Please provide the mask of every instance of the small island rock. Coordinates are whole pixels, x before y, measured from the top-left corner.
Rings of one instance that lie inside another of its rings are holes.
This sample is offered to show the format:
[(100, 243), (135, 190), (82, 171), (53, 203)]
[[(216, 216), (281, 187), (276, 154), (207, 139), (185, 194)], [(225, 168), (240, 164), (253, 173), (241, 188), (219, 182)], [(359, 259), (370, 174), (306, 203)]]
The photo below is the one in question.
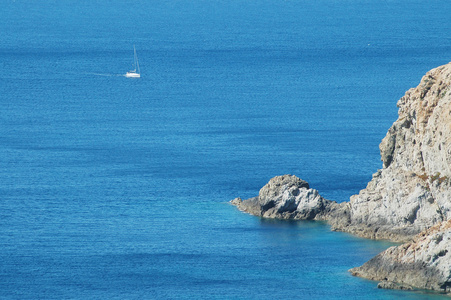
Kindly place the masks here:
[(250, 199), (244, 200), (237, 198), (231, 201), (231, 204), (235, 205), (241, 210), (256, 216), (268, 218), (303, 220), (326, 220), (331, 212), (337, 210), (340, 205), (333, 201), (328, 200), (319, 195), (318, 191), (310, 188), (307, 182), (293, 175), (284, 175), (272, 178), (265, 186), (261, 188), (258, 196)]

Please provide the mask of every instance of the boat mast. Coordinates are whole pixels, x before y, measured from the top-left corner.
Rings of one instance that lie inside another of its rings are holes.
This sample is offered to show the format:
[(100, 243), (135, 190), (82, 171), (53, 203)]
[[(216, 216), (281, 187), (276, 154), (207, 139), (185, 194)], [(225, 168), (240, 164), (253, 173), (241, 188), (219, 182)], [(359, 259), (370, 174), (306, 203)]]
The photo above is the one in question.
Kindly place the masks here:
[(138, 72), (136, 73), (140, 74), (140, 71), (138, 58), (136, 53), (135, 44), (134, 46), (134, 50), (135, 70), (137, 69)]

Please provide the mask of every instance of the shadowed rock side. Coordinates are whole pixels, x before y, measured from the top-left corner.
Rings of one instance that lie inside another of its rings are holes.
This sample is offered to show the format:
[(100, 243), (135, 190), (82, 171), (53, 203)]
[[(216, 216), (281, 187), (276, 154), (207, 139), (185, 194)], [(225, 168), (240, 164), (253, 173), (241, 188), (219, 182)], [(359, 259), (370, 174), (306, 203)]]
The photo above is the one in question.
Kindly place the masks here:
[(325, 199), (319, 195), (318, 191), (310, 188), (307, 182), (293, 175), (285, 175), (272, 178), (260, 191), (258, 196), (250, 199), (244, 200), (237, 198), (230, 202), (241, 210), (256, 216), (267, 218), (302, 220), (323, 220), (330, 219), (332, 215), (339, 215), (346, 218), (346, 204), (342, 205), (330, 200)]
[(357, 195), (351, 197), (350, 206), (350, 224), (335, 223), (334, 229), (346, 231), (366, 238), (389, 239), (395, 241), (408, 241), (416, 234), (440, 222), (451, 219), (451, 63), (432, 70), (425, 75), (417, 87), (409, 90), (398, 102), (399, 116), (390, 129), (380, 145), (381, 158), (383, 162), (383, 169), (374, 174), (372, 179), (364, 190)]
[(378, 255), (360, 267), (349, 270), (353, 275), (359, 276), (373, 280), (381, 281), (378, 286), (381, 288), (412, 289), (416, 288), (421, 289), (429, 289), (444, 293), (451, 293), (451, 219), (435, 226), (416, 236), (413, 241), (395, 247), (391, 247)]

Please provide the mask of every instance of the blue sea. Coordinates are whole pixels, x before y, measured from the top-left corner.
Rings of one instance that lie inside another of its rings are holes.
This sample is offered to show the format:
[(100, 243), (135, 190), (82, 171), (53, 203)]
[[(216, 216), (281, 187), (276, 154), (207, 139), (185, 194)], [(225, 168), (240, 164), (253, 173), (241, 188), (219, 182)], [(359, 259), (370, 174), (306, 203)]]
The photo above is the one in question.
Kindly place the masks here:
[[(343, 203), (366, 186), (372, 174), (382, 167), (378, 145), (397, 116), (396, 101), (430, 69), (451, 62), (451, 2), (435, 0), (257, 0), (170, 0), (166, 1), (138, 0), (117, 1), (103, 0), (0, 0), (0, 299), (439, 299), (441, 295), (376, 289), (378, 283), (350, 276), (348, 269), (360, 265), (393, 244), (331, 231), (327, 223), (265, 220), (242, 213), (227, 202), (236, 197), (249, 198), (257, 195), (260, 188), (276, 175), (293, 174), (307, 181), (326, 198)], [(140, 61), (141, 79), (123, 77), (132, 68), (134, 44)]]

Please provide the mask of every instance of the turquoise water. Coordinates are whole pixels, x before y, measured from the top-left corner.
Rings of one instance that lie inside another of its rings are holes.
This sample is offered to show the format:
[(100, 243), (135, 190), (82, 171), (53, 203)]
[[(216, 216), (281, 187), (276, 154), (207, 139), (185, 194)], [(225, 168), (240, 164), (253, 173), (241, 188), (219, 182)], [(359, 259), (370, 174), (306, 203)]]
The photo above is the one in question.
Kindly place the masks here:
[[(378, 145), (397, 115), (396, 101), (410, 88), (416, 86), (426, 71), (450, 61), (451, 38), (450, 3), (439, 1), (320, 0), (316, 1), (121, 1), (3, 1), (0, 13), (0, 123), (0, 299), (160, 299), (191, 298), (224, 299), (393, 299), (430, 299), (432, 295), (376, 289), (376, 283), (351, 276), (346, 270), (360, 265), (391, 244), (371, 241), (332, 231), (322, 222), (286, 222), (262, 220), (239, 212), (227, 202), (235, 197), (250, 198), (273, 176), (290, 173), (305, 179), (325, 197), (341, 203), (364, 187), (381, 164)], [(133, 44), (137, 48), (142, 74), (141, 79), (128, 79), (123, 76), (133, 63)]]

